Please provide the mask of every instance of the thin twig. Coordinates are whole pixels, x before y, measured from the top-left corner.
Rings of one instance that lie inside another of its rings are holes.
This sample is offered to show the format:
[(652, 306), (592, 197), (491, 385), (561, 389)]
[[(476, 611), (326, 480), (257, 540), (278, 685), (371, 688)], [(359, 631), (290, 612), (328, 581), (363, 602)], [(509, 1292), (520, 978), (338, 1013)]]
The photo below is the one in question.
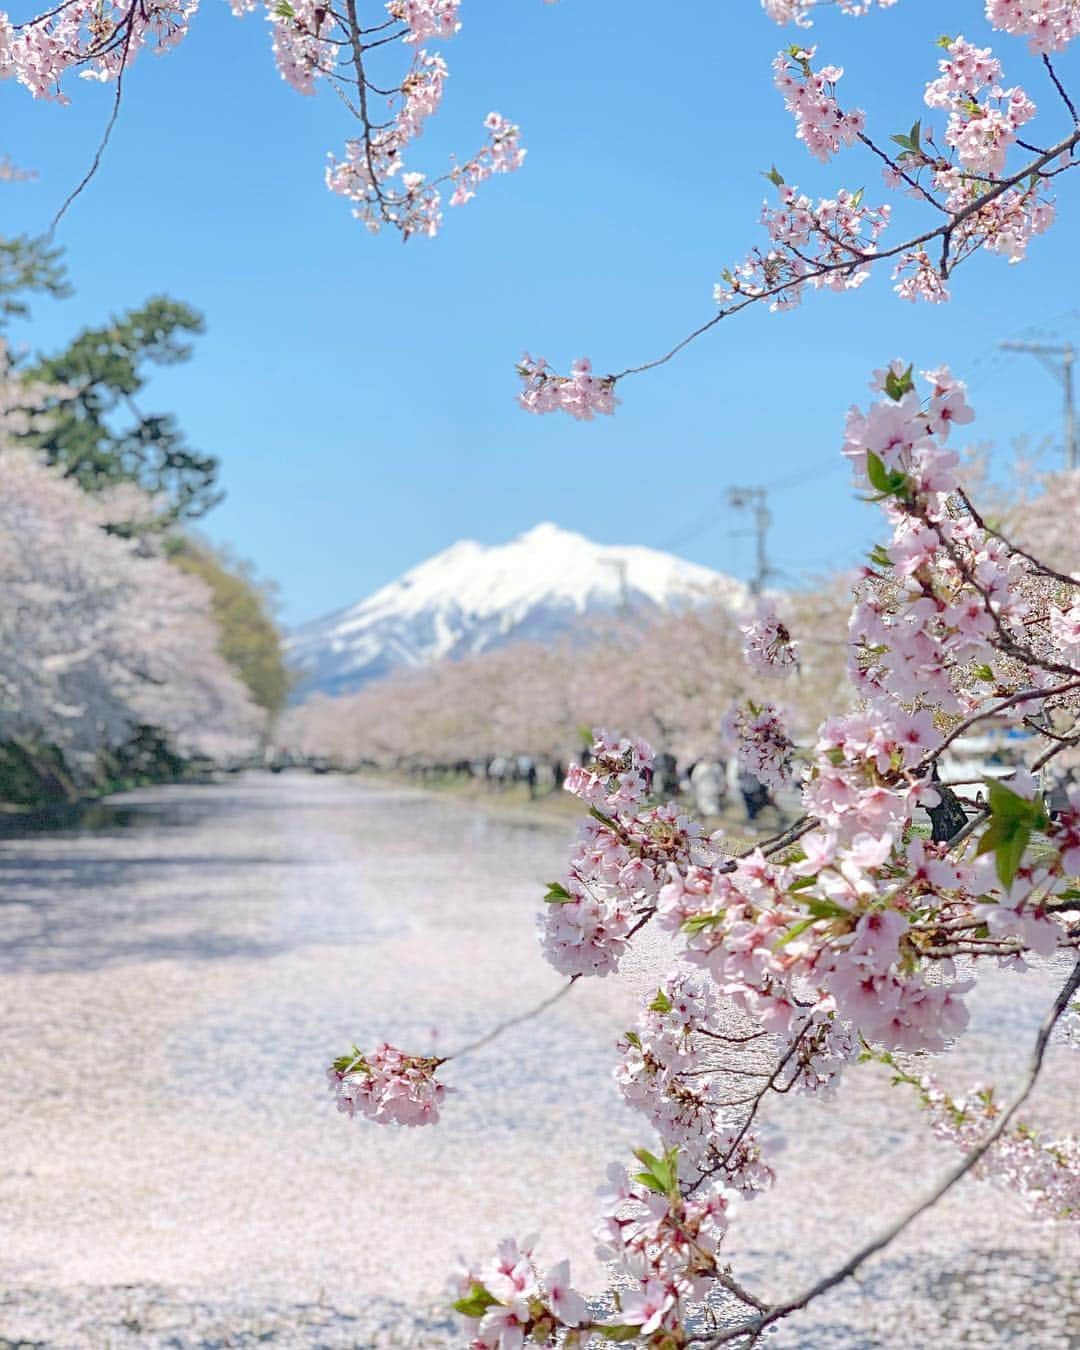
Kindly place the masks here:
[(1074, 125), (1080, 125), (1080, 117), (1073, 102), (1058, 76), (1054, 67), (1048, 55), (1044, 52), (1041, 59), (1054, 85), (1065, 104), (1073, 120)]
[(569, 978), (568, 982), (552, 995), (530, 1009), (499, 1024), (477, 1039), (442, 1057), (442, 1062), (463, 1057), (489, 1044), (509, 1029), (541, 1014), (568, 994), (580, 977), (578, 973)]
[(133, 27), (129, 26), (125, 42), (119, 70), (117, 74), (116, 89), (111, 113), (90, 167), (80, 182), (69, 194), (56, 213), (49, 228), (46, 238), (51, 241), (60, 222), (70, 207), (92, 180), (99, 168), (119, 115), (122, 95), (122, 84), (132, 39)]

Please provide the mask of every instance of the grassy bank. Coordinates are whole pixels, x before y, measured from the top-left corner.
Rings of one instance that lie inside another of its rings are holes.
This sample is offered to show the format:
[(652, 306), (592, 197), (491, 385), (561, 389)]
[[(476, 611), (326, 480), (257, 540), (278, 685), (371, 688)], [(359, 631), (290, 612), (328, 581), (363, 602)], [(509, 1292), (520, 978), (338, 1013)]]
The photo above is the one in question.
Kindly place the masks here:
[(195, 761), (176, 754), (156, 730), (142, 726), (127, 744), (114, 751), (100, 753), (91, 764), (74, 764), (57, 746), (18, 739), (0, 742), (0, 816), (17, 820), (59, 814), (114, 792), (155, 784), (190, 780), (203, 776), (209, 767), (204, 761)]

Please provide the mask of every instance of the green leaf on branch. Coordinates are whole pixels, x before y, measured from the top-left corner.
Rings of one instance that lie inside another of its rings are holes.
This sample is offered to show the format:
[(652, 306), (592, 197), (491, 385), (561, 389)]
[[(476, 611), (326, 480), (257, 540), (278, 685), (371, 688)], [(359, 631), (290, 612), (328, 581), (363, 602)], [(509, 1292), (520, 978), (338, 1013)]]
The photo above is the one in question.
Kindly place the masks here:
[(899, 375), (890, 368), (885, 381), (885, 391), (888, 396), (895, 401), (900, 401), (904, 395), (914, 389), (913, 373), (913, 365), (909, 364), (906, 370)]
[(351, 1053), (337, 1057), (331, 1065), (335, 1073), (342, 1074), (354, 1072), (370, 1073), (370, 1067), (365, 1060), (362, 1052), (355, 1045)]
[(819, 920), (815, 917), (811, 916), (798, 921), (785, 931), (783, 935), (774, 945), (774, 951), (782, 948), (799, 936)]
[(682, 931), (688, 934), (698, 934), (712, 928), (720, 926), (725, 922), (726, 916), (721, 913), (692, 915), (682, 923)]
[(1034, 831), (1045, 830), (1049, 822), (1042, 797), (1037, 795), (1034, 799), (1025, 798), (997, 780), (987, 779), (991, 823), (980, 837), (976, 850), (976, 856), (994, 852), (996, 871), (1001, 884), (1007, 888), (1012, 885)]
[(617, 1343), (627, 1343), (637, 1338), (642, 1330), (641, 1326), (602, 1326), (597, 1329), (605, 1340)]
[(674, 1198), (678, 1193), (678, 1148), (674, 1147), (665, 1151), (661, 1159), (644, 1148), (633, 1150), (634, 1156), (645, 1166), (646, 1170), (634, 1175), (633, 1179), (654, 1193)]
[(892, 559), (887, 549), (881, 545), (876, 545), (868, 557), (874, 566), (886, 569), (892, 567)]
[(898, 470), (888, 470), (881, 458), (872, 451), (868, 451), (866, 471), (871, 485), (883, 498), (902, 494), (908, 482), (907, 475)]
[(816, 883), (817, 879), (816, 875), (812, 876), (803, 876), (790, 883), (787, 889), (790, 891), (797, 891), (811, 887)]
[(286, 0), (280, 0), (274, 9), (274, 13), (277, 17), (288, 18), (290, 19), (295, 17), (295, 12), (291, 4)]
[(545, 903), (562, 904), (572, 902), (575, 898), (561, 883), (553, 882), (548, 884), (548, 889), (544, 897)]
[(785, 181), (783, 177), (773, 164), (769, 171), (763, 175), (775, 186), (783, 186)]
[(473, 1284), (470, 1294), (453, 1303), (453, 1309), (465, 1317), (476, 1318), (482, 1317), (487, 1310), (499, 1302), (485, 1287), (479, 1284)]
[(973, 674), (980, 680), (989, 683), (993, 683), (996, 678), (992, 669), (989, 665), (984, 663), (975, 667)]
[(851, 912), (832, 901), (824, 898), (812, 897), (805, 901), (806, 908), (815, 919), (842, 918), (851, 918)]
[(671, 1011), (674, 1005), (669, 997), (664, 993), (663, 989), (658, 989), (655, 997), (648, 1005), (648, 1010), (664, 1014)]

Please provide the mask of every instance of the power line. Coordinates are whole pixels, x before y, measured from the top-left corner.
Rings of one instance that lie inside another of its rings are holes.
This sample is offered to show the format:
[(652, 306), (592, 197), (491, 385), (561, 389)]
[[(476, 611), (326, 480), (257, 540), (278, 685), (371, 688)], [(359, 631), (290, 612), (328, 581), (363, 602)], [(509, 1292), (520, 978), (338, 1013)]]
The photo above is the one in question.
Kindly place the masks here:
[(1078, 456), (1074, 393), (1073, 367), (1076, 359), (1076, 350), (1069, 341), (1059, 344), (1022, 341), (1005, 341), (1000, 344), (1002, 350), (1024, 352), (1034, 355), (1047, 370), (1062, 384), (1064, 397), (1063, 416), (1063, 437), (1066, 470), (1076, 469)]
[(774, 570), (769, 564), (767, 550), (767, 532), (772, 518), (767, 506), (767, 490), (764, 486), (743, 488), (730, 488), (728, 494), (728, 504), (737, 509), (750, 509), (753, 513), (756, 542), (756, 565), (755, 574), (750, 583), (751, 595), (759, 596), (763, 594), (765, 583), (769, 576), (774, 574)]

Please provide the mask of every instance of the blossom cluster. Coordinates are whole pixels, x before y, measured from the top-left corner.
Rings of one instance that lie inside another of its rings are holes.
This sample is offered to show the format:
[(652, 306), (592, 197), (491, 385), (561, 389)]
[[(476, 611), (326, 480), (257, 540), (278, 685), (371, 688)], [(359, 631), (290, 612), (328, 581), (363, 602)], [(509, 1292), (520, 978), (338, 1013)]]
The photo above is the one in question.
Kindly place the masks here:
[(631, 1176), (618, 1163), (609, 1166), (606, 1186), (600, 1190), (602, 1220), (597, 1231), (598, 1257), (613, 1264), (619, 1284), (619, 1310), (612, 1324), (636, 1329), (640, 1337), (658, 1337), (649, 1344), (664, 1344), (662, 1333), (673, 1333), (682, 1327), (690, 1303), (703, 1299), (722, 1265), (720, 1250), (738, 1199), (721, 1184), (700, 1187), (692, 1192), (679, 1184), (679, 1151), (671, 1148), (660, 1157), (641, 1149), (635, 1153), (644, 1170)]
[[(494, 111), (485, 120), (486, 142), (475, 154), (432, 178), (406, 165), (407, 153), (441, 103), (448, 69), (442, 56), (421, 46), (427, 39), (450, 39), (460, 30), (460, 0), (387, 0), (388, 22), (370, 31), (379, 34), (367, 48), (364, 30), (355, 30), (338, 16), (328, 22), (328, 10), (316, 0), (288, 0), (283, 4), (267, 4), (267, 17), (273, 28), (275, 54), (282, 76), (301, 93), (312, 93), (314, 78), (327, 75), (337, 87), (360, 85), (360, 134), (346, 142), (344, 156), (329, 155), (324, 177), (328, 189), (353, 203), (353, 215), (375, 234), (388, 225), (407, 238), (417, 235), (435, 237), (442, 225), (443, 187), (450, 191), (449, 204), (458, 207), (473, 198), (479, 184), (494, 176), (520, 169), (525, 157), (518, 126)], [(363, 63), (365, 55), (396, 37), (412, 52), (410, 64), (398, 83), (386, 89), (370, 81)], [(368, 109), (377, 102), (386, 110), (379, 119)]]
[(0, 79), (13, 77), (36, 97), (70, 102), (61, 89), (63, 76), (75, 69), (85, 78), (101, 81), (116, 80), (146, 45), (162, 51), (176, 45), (186, 35), (191, 17), (198, 8), (198, 0), (157, 0), (133, 6), (112, 0), (71, 0), (28, 22), (16, 25), (0, 10)]
[[(861, 16), (869, 12), (874, 6), (875, 0), (761, 0), (762, 8), (770, 19), (781, 25), (792, 23), (804, 28), (812, 26), (812, 13), (823, 3), (827, 5), (833, 2), (840, 12), (852, 16)], [(878, 8), (890, 8), (898, 0), (876, 0)]]
[[(525, 157), (518, 127), (495, 112), (486, 118), (487, 140), (475, 154), (431, 179), (405, 165), (405, 153), (440, 104), (448, 69), (442, 57), (421, 47), (425, 41), (450, 39), (458, 32), (460, 0), (387, 0), (385, 22), (366, 26), (353, 9), (344, 15), (315, 0), (229, 0), (237, 18), (261, 8), (271, 33), (272, 54), (280, 76), (297, 92), (310, 97), (321, 80), (334, 87), (361, 126), (358, 135), (347, 141), (343, 157), (330, 156), (324, 179), (330, 190), (352, 201), (355, 215), (374, 232), (391, 225), (405, 236), (436, 234), (441, 224), (442, 185), (449, 185), (451, 206), (469, 201), (483, 180), (519, 169)], [(132, 6), (113, 1), (63, 0), (58, 6), (24, 23), (15, 24), (0, 10), (0, 78), (14, 77), (36, 96), (69, 102), (61, 84), (69, 71), (99, 81), (116, 81), (145, 45), (164, 51), (184, 38), (199, 0), (152, 0)], [(372, 77), (366, 65), (377, 57), (393, 72), (392, 52), (405, 48), (404, 73)]]
[(781, 714), (772, 703), (757, 704), (749, 700), (745, 703), (733, 704), (720, 724), (723, 734), (733, 742), (740, 767), (767, 786), (782, 788), (792, 781), (794, 745)]
[(815, 158), (826, 161), (843, 146), (853, 145), (865, 128), (865, 114), (859, 109), (843, 112), (835, 99), (835, 88), (843, 74), (843, 68), (829, 65), (815, 72), (810, 65), (817, 48), (803, 48), (796, 44), (776, 57), (773, 63), (774, 83), (783, 96), (786, 107), (795, 117), (797, 139), (802, 140)]
[[(626, 1032), (618, 1044), (621, 1055), (614, 1076), (626, 1102), (642, 1113), (657, 1132), (665, 1148), (678, 1148), (681, 1178), (695, 1185), (703, 1178), (718, 1178), (727, 1189), (750, 1197), (770, 1187), (775, 1175), (751, 1126), (753, 1112), (747, 1109), (746, 1083), (753, 1079), (764, 1092), (774, 1070), (768, 1053), (774, 1048), (763, 1032), (745, 1029), (749, 1024), (735, 1018), (711, 981), (688, 969), (676, 969), (646, 1001), (634, 1029)], [(785, 1090), (811, 1083), (798, 1061), (785, 1077)]]
[(411, 1055), (385, 1042), (372, 1052), (364, 1053), (355, 1048), (351, 1054), (339, 1057), (327, 1071), (330, 1090), (334, 1093), (338, 1110), (350, 1116), (359, 1115), (380, 1123), (414, 1126), (433, 1124), (439, 1120), (439, 1111), (448, 1088), (436, 1080), (435, 1075), (442, 1061), (436, 1057)]
[(771, 297), (770, 308), (775, 311), (794, 308), (800, 303), (805, 283), (816, 289), (848, 290), (857, 288), (867, 280), (879, 237), (889, 224), (891, 207), (864, 205), (862, 192), (839, 191), (835, 198), (822, 198), (816, 203), (783, 180), (774, 170), (770, 176), (778, 188), (779, 207), (763, 204), (761, 219), (772, 241), (768, 249), (755, 248), (741, 264), (722, 272), (722, 281), (714, 287), (714, 299), (722, 306), (737, 298)]
[(583, 822), (570, 861), (565, 883), (550, 884), (545, 912), (539, 922), (546, 959), (562, 973), (574, 976), (586, 974), (606, 975), (616, 971), (635, 925), (655, 906), (655, 898), (669, 862), (686, 862), (698, 831), (674, 805), (644, 806), (652, 775), (652, 751), (645, 743), (617, 739), (600, 730), (594, 739), (589, 766), (572, 765), (563, 786), (591, 806), (590, 818)]
[(618, 401), (614, 393), (614, 380), (609, 377), (597, 377), (592, 374), (591, 362), (586, 357), (575, 361), (567, 378), (553, 372), (544, 358), (532, 358), (527, 352), (518, 364), (517, 370), (525, 385), (518, 397), (519, 405), (532, 414), (540, 414), (558, 411), (567, 412), (577, 420), (588, 421), (598, 414), (612, 414)]
[(589, 1314), (584, 1298), (571, 1286), (569, 1261), (562, 1260), (541, 1276), (534, 1258), (535, 1237), (520, 1241), (508, 1237), (498, 1244), (494, 1258), (475, 1267), (462, 1261), (453, 1279), (452, 1291), (456, 1296), (454, 1306), (463, 1319), (471, 1350), (521, 1350), (527, 1340), (548, 1345), (558, 1330), (566, 1335), (561, 1344), (568, 1347), (582, 1346), (589, 1333), (583, 1331), (580, 1338), (574, 1329), (588, 1326)]
[[(1036, 115), (1036, 106), (1020, 86), (1003, 89), (997, 82), (1001, 75), (1001, 65), (988, 48), (978, 48), (960, 36), (947, 42), (944, 55), (939, 62), (940, 76), (926, 86), (925, 99), (927, 107), (948, 110), (945, 140), (956, 152), (958, 162), (968, 171), (993, 176), (1001, 176), (1009, 147), (1015, 142), (1018, 130)], [(984, 88), (988, 91), (982, 101), (977, 97)]]
[(797, 670), (799, 662), (798, 646), (787, 627), (775, 613), (765, 612), (741, 628), (744, 638), (744, 656), (752, 671), (757, 675), (785, 677)]
[[(998, 1182), (1017, 1192), (1036, 1217), (1080, 1224), (1080, 1139), (1074, 1137), (1046, 1138), (1023, 1123), (1007, 1129), (989, 1148), (975, 1167), (975, 1176)], [(952, 1098), (931, 1074), (922, 1076), (919, 1085), (924, 1104), (932, 1115), (934, 1135), (966, 1152), (980, 1144), (1001, 1110), (992, 1088), (976, 1086), (962, 1097)]]
[(1061, 51), (1080, 34), (1080, 0), (986, 0), (986, 17), (993, 27), (1016, 36), (1028, 37), (1031, 51), (1042, 53)]
[(391, 18), (404, 23), (408, 30), (404, 40), (412, 45), (421, 42), (429, 37), (449, 38), (454, 36), (461, 26), (457, 16), (461, 0), (387, 0), (386, 9)]
[[(419, 134), (425, 119), (438, 108), (447, 71), (442, 59), (421, 50), (411, 74), (404, 80), (402, 104), (395, 119), (386, 127), (346, 143), (344, 159), (339, 160), (329, 154), (325, 177), (329, 190), (354, 202), (353, 215), (375, 234), (387, 223), (397, 228), (407, 237), (417, 233), (434, 238), (442, 225), (442, 195), (438, 184), (449, 183), (453, 188), (448, 204), (459, 207), (475, 196), (476, 187), (493, 175), (513, 172), (523, 164), (526, 151), (520, 145), (520, 129), (494, 111), (484, 120), (489, 140), (473, 157), (431, 182), (421, 173), (404, 169), (403, 149)], [(389, 185), (397, 175), (402, 189), (393, 191)]]

